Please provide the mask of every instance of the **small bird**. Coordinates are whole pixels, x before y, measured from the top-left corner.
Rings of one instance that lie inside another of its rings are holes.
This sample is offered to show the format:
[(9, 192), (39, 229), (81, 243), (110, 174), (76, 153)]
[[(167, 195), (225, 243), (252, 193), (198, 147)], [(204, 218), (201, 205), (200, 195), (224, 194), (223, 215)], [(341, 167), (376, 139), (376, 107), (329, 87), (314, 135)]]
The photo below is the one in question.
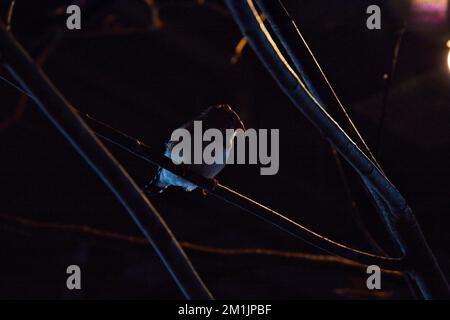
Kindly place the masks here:
[[(224, 153), (224, 161), (220, 163), (207, 164), (203, 163), (194, 165), (193, 161), (189, 164), (185, 164), (187, 170), (194, 172), (206, 178), (211, 179), (221, 172), (225, 166), (228, 157), (233, 144), (234, 134), (226, 140), (226, 129), (232, 129), (234, 130), (241, 129), (245, 131), (245, 126), (236, 112), (228, 104), (210, 106), (194, 119), (182, 125), (179, 129), (187, 129), (193, 138), (194, 134), (194, 121), (202, 121), (202, 127), (203, 131), (214, 128), (220, 130), (224, 138)], [(181, 178), (167, 170), (159, 168), (155, 176), (144, 188), (144, 192), (150, 195), (154, 195), (163, 192), (168, 186), (175, 186), (183, 188), (186, 192), (196, 190), (197, 186)], [(173, 147), (181, 142), (169, 141), (166, 145), (164, 155), (170, 159)], [(209, 142), (203, 142), (202, 150)], [(193, 145), (191, 155), (193, 155)]]

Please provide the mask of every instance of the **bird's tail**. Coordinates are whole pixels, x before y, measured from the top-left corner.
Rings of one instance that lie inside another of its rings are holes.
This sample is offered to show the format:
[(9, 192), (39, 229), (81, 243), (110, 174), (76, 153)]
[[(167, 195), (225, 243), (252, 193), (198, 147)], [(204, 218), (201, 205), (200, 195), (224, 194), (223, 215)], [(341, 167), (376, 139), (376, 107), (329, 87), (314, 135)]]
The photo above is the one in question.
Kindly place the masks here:
[(168, 187), (166, 186), (161, 186), (160, 183), (160, 176), (161, 168), (159, 168), (157, 172), (151, 181), (144, 186), (143, 191), (146, 194), (152, 196), (159, 194), (160, 194)]

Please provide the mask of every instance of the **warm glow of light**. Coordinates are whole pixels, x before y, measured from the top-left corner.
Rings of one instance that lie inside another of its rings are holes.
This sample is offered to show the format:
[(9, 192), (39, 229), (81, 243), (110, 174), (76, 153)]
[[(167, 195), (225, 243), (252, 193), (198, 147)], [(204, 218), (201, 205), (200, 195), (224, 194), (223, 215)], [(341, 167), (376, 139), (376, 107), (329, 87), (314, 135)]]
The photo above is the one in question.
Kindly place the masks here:
[(449, 49), (447, 60), (447, 62), (449, 70), (450, 72), (450, 40), (448, 40), (446, 44)]
[(447, 60), (449, 70), (450, 72), (450, 48), (449, 51), (448, 55)]
[(440, 25), (446, 23), (447, 19), (448, 9), (449, 0), (412, 0), (412, 6), (413, 22), (424, 25)]

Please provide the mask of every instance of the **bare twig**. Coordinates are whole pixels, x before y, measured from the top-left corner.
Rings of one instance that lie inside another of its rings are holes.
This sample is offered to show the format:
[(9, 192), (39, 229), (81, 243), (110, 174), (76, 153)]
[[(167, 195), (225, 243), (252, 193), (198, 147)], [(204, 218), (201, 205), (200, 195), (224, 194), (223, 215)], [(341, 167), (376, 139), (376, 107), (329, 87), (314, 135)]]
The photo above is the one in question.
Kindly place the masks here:
[(6, 22), (6, 27), (8, 31), (11, 30), (12, 20), (13, 15), (15, 6), (16, 0), (10, 0), (10, 1), (7, 13)]
[(332, 145), (330, 145), (331, 151), (337, 167), (339, 175), (341, 179), (348, 202), (350, 205), (350, 211), (353, 219), (358, 229), (363, 235), (375, 252), (382, 255), (387, 255), (385, 251), (381, 248), (368, 229), (361, 216), (360, 210), (352, 191), (342, 163), (341, 159), (336, 150)]
[[(176, 165), (168, 158), (154, 151), (142, 142), (86, 114), (84, 114), (72, 107), (72, 110), (85, 118), (91, 125), (93, 132), (99, 137), (140, 158), (148, 162), (163, 168), (196, 185), (219, 199), (256, 216), (290, 234), (324, 251), (344, 257), (365, 264), (376, 264), (383, 268), (398, 270), (403, 270), (408, 267), (403, 258), (404, 257), (394, 258), (376, 255), (355, 249), (327, 238), (290, 219), (286, 216), (220, 183), (215, 179), (208, 179), (195, 173), (183, 169)], [(5, 78), (4, 80), (34, 100), (37, 100), (33, 95), (22, 90)]]
[(221, 200), (241, 209), (256, 216), (290, 234), (316, 247), (329, 253), (335, 254), (365, 264), (376, 264), (383, 268), (390, 269), (401, 270), (407, 268), (402, 258), (392, 258), (375, 255), (355, 249), (327, 238), (319, 234), (292, 220), (286, 216), (220, 183), (214, 179), (207, 179), (197, 174), (183, 170), (166, 157), (154, 151), (144, 143), (114, 128), (107, 124), (80, 112), (97, 135), (103, 139), (132, 154), (148, 162), (163, 168), (198, 186)]
[(124, 207), (156, 252), (183, 294), (186, 298), (211, 299), (211, 295), (170, 230), (156, 209), (148, 200), (128, 174), (84, 122), (75, 112), (72, 107), (50, 81), (28, 54), (7, 30), (5, 25), (0, 20), (0, 46), (5, 67), (25, 91), (29, 93), (41, 110), (109, 188)]
[(403, 37), (406, 30), (406, 24), (404, 23), (398, 32), (396, 40), (392, 57), (391, 66), (389, 73), (384, 74), (385, 86), (382, 101), (381, 109), (381, 113), (379, 122), (379, 126), (377, 132), (377, 146), (376, 144), (378, 158), (381, 158), (382, 146), (383, 131), (385, 124), (385, 120), (388, 108), (388, 101), (393, 80), (397, 66), (400, 49)]
[[(300, 79), (282, 53), (258, 14), (253, 0), (225, 0), (227, 5), (234, 19), (260, 59), (285, 93), (299, 110), (319, 129), (326, 138), (330, 140), (339, 152), (349, 163), (359, 175), (376, 202), (377, 207), (382, 214), (384, 223), (400, 249), (406, 256), (413, 269), (409, 273), (420, 289), (423, 297), (429, 299), (433, 298), (450, 299), (450, 293), (447, 281), (424, 237), (416, 219), (406, 201), (386, 177), (380, 167), (365, 154), (322, 106), (310, 91), (304, 81)], [(285, 17), (287, 26), (295, 27), (289, 17)], [(270, 24), (269, 13), (264, 12)]]
[[(7, 226), (20, 227), (19, 231), (25, 230), (37, 231), (39, 234), (49, 236), (54, 235), (58, 235), (66, 237), (70, 235), (92, 237), (93, 239), (110, 240), (128, 243), (135, 245), (146, 245), (147, 241), (145, 238), (133, 235), (127, 235), (113, 231), (96, 228), (88, 225), (70, 224), (66, 224), (51, 222), (45, 222), (4, 213), (0, 213), (0, 221), (3, 221), (3, 225)], [(343, 267), (349, 270), (365, 270), (366, 265), (355, 262), (341, 257), (300, 252), (285, 251), (263, 248), (220, 248), (212, 246), (203, 245), (187, 241), (179, 241), (180, 245), (185, 249), (209, 254), (214, 254), (227, 256), (244, 255), (257, 255), (300, 260), (300, 261), (311, 264), (325, 266), (336, 266)], [(402, 272), (384, 269), (382, 269), (383, 274), (398, 278), (402, 276)]]

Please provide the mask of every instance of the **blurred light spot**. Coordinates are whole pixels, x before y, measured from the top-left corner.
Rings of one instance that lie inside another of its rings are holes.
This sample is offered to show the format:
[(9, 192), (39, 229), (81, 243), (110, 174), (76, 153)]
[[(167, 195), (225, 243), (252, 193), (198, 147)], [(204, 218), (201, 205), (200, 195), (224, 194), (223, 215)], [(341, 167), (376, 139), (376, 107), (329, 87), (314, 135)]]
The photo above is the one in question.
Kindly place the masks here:
[(449, 50), (447, 60), (447, 62), (449, 70), (450, 72), (450, 48)]
[(246, 37), (243, 37), (238, 43), (235, 48), (235, 52), (234, 56), (232, 56), (231, 60), (231, 64), (236, 64), (239, 60), (241, 57), (243, 53), (243, 51), (247, 43), (247, 41)]
[(448, 40), (446, 44), (449, 49), (447, 60), (447, 62), (449, 70), (450, 72), (450, 40)]
[(412, 22), (420, 25), (429, 26), (438, 26), (443, 25), (447, 23), (448, 8), (449, 0), (412, 0)]

